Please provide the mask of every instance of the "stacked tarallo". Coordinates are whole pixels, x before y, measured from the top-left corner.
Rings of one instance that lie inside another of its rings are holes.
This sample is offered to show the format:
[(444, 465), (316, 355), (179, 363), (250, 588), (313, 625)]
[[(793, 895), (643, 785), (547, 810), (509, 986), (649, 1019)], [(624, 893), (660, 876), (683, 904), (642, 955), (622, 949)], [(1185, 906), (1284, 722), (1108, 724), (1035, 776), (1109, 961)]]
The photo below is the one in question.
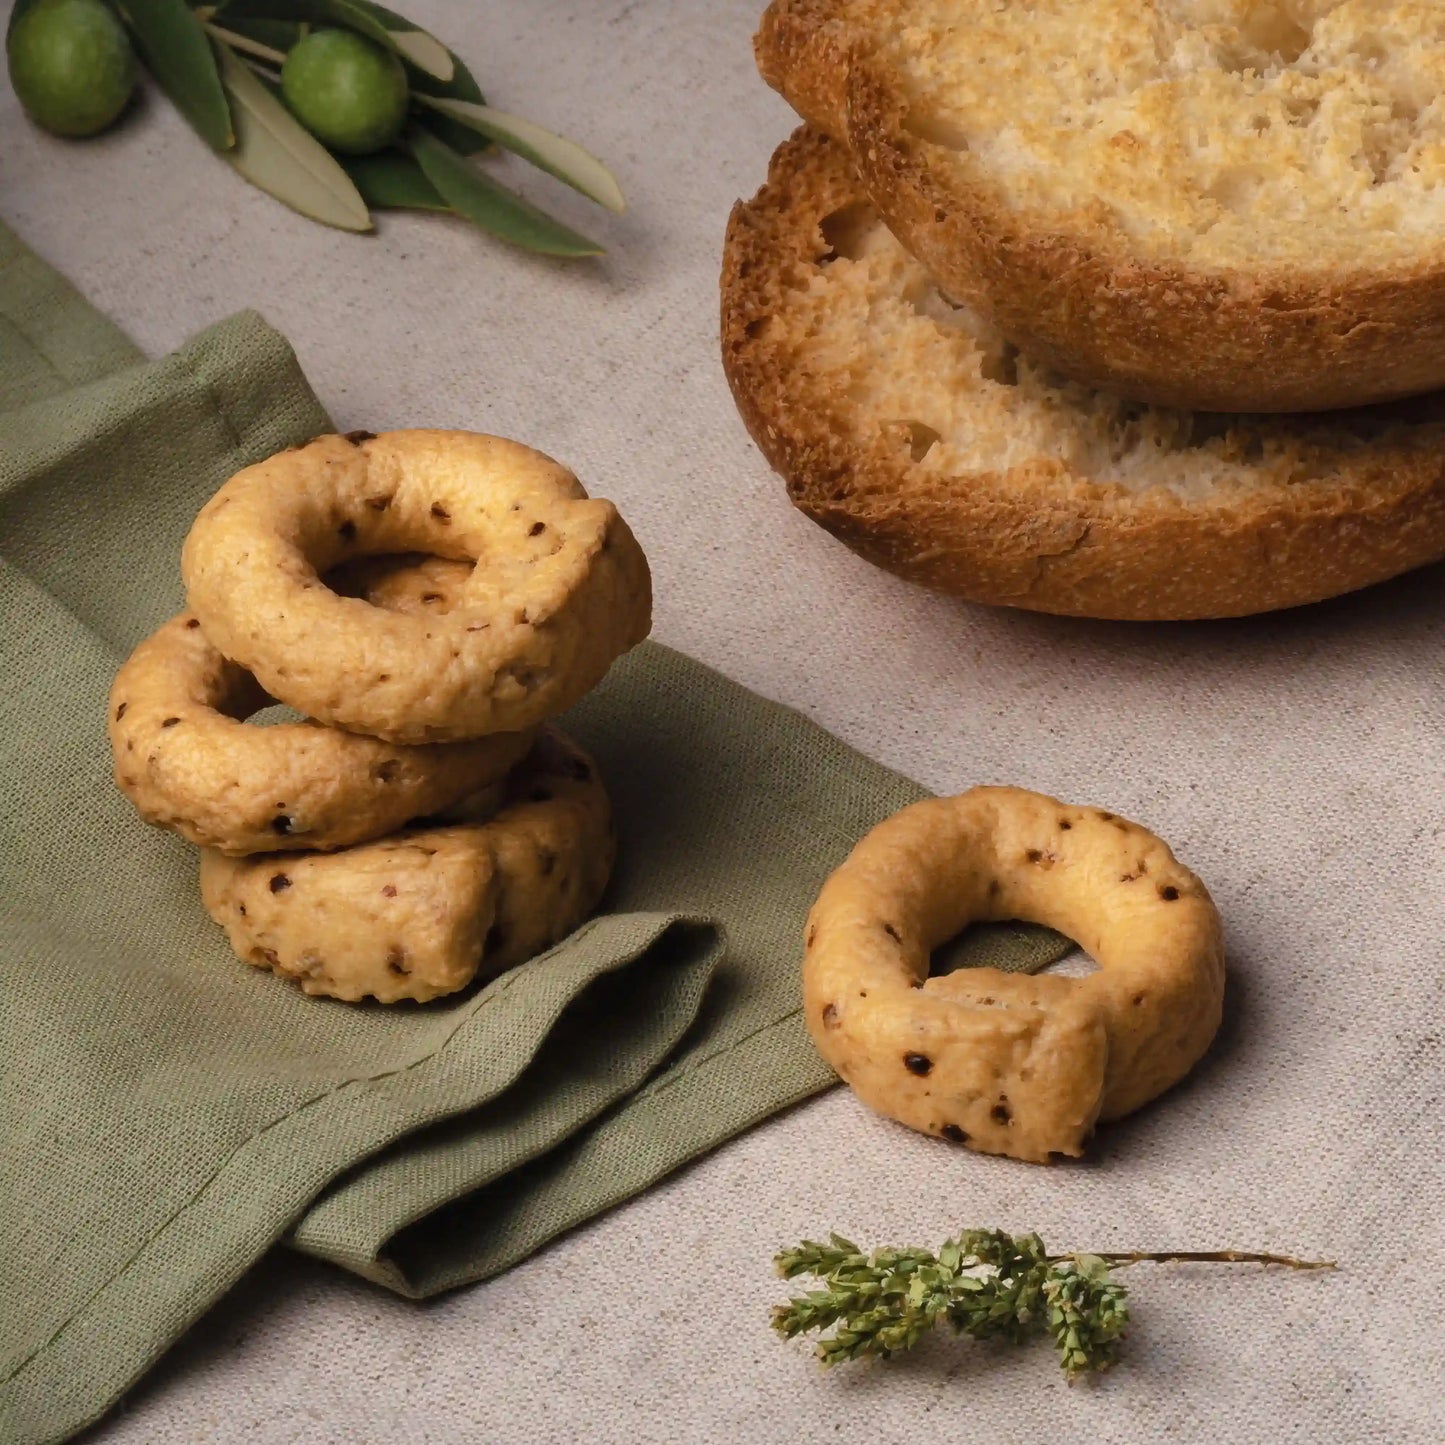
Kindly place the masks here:
[[(144, 818), (201, 846), (201, 898), (241, 959), (294, 980), (305, 992), (348, 1000), (427, 1001), (527, 961), (573, 931), (600, 902), (617, 852), (608, 798), (594, 762), (547, 720), (582, 698), (651, 627), (650, 571), (635, 538), (610, 502), (590, 498), (568, 469), (517, 442), (467, 432), (408, 431), (324, 436), (237, 473), (202, 508), (182, 549), (189, 608), (140, 644), (115, 677), (107, 717), (118, 784)], [(276, 701), (302, 715), (270, 726), (247, 720)]]

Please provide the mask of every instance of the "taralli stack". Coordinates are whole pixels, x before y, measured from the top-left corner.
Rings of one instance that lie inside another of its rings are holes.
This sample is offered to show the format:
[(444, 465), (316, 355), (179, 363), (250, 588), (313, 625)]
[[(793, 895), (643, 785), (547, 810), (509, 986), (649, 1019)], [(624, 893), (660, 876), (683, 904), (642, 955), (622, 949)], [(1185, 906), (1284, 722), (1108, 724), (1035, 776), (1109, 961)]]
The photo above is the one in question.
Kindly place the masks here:
[(1166, 620), (1247, 615), (1333, 597), (1445, 557), (1445, 117), (1437, 98), (1445, 45), (1442, 7), (1329, 0), (1285, 4), (1222, 0), (1043, 0), (1029, 5), (963, 0), (773, 0), (755, 38), (759, 69), (809, 123), (776, 151), (766, 186), (732, 213), (724, 249), (721, 303), (722, 360), (743, 418), (799, 508), (868, 560), (919, 583), (977, 601), (1089, 617)]
[[(867, 1105), (916, 1129), (985, 1152), (1034, 1162), (1082, 1154), (1097, 1121), (1121, 1118), (1182, 1079), (1204, 1053), (1220, 1024), (1224, 979), (1221, 919), (1205, 887), (1155, 835), (1113, 814), (1013, 788), (985, 787), (909, 806), (873, 829), (829, 878), (810, 913), (805, 935), (804, 1000), (806, 1025), (821, 1054)], [(1077, 942), (1100, 966), (1090, 977), (1031, 976), (973, 967), (930, 978), (931, 952), (973, 922), (1012, 919), (1048, 924)]]
[[(242, 959), (296, 980), (305, 992), (349, 1000), (426, 1001), (523, 962), (568, 935), (598, 905), (616, 854), (609, 802), (593, 761), (545, 720), (582, 697), (650, 629), (650, 578), (644, 554), (611, 503), (590, 499), (566, 468), (516, 442), (464, 432), (413, 431), (321, 437), (236, 474), (201, 511), (182, 552), (190, 609), (138, 646), (114, 680), (107, 714), (117, 782), (144, 818), (203, 847), (202, 898)], [(307, 716), (264, 727), (246, 719), (276, 701)]]

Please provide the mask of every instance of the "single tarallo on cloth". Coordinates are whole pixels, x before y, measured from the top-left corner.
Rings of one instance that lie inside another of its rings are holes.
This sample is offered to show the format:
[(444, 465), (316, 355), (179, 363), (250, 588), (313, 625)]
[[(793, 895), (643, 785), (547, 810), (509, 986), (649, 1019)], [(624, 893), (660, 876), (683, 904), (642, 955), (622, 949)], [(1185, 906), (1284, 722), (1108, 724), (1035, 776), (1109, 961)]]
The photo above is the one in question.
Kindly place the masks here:
[[(233, 470), (331, 427), (283, 338), (250, 312), (216, 324), (169, 356), (153, 362), (0, 226), (0, 777), (0, 1383), (0, 1438), (11, 1445), (63, 1439), (95, 1419), (267, 1249), (283, 1240), (406, 1295), (422, 1296), (492, 1275), (747, 1127), (832, 1083), (798, 1017), (802, 919), (819, 885), (864, 830), (923, 791), (784, 709), (660, 644), (638, 647), (562, 722), (598, 759), (618, 813), (622, 857), (602, 914), (549, 953), (483, 988), (426, 1006), (361, 1007), (308, 998), (281, 979), (238, 964), (199, 904), (194, 850), (139, 821), (112, 783), (103, 712), (109, 681), (129, 649), (180, 606), (179, 545), (199, 505)], [(961, 961), (1035, 970), (1068, 947), (1046, 931), (1008, 927), (970, 938)]]

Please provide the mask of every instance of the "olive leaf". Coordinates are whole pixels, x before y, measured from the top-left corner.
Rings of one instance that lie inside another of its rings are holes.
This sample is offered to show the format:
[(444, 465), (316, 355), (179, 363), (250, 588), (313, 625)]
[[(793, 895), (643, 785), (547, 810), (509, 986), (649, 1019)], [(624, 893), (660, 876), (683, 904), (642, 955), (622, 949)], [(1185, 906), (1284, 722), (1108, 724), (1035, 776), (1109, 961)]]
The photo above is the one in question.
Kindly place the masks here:
[(443, 83), (453, 79), (454, 62), (450, 52), (431, 36), (395, 14), (359, 0), (226, 0), (212, 17), (215, 23), (228, 29), (238, 19), (302, 21), (351, 29), (391, 50), (422, 72)]
[(373, 208), (412, 209), (447, 212), (451, 209), (412, 155), (393, 150), (387, 150), (364, 156), (342, 158), (340, 162), (367, 204)]
[(232, 119), (209, 41), (199, 19), (182, 0), (115, 0), (116, 7), (132, 34), (148, 71), (194, 128), (215, 151), (227, 152), (236, 142)]
[(484, 105), (485, 99), (477, 82), (465, 64), (453, 52), (454, 72), (450, 82), (442, 83), (408, 65), (408, 75), (413, 99), (421, 103), (415, 111), (418, 122), (457, 152), (467, 156), (486, 150), (492, 145), (488, 138), (473, 128), (463, 124), (427, 104), (430, 99), (446, 99)]
[(371, 230), (369, 211), (354, 183), (331, 154), (304, 129), (260, 78), (226, 44), (215, 42), (221, 73), (232, 100), (236, 134), (236, 148), (224, 156), (242, 176), (301, 214), (328, 225), (351, 231)]
[(451, 82), (459, 63), (454, 55), (445, 45), (404, 17), (372, 0), (349, 0), (352, 6), (372, 16), (390, 33), (392, 44), (404, 60), (417, 70), (442, 84)]
[(496, 182), (428, 131), (418, 126), (410, 134), (411, 151), (426, 177), (455, 211), (493, 235), (530, 250), (549, 255), (572, 257), (602, 254), (603, 248), (557, 221)]
[(424, 106), (438, 110), (501, 145), (610, 210), (619, 213), (625, 210), (625, 201), (615, 177), (604, 164), (576, 143), (553, 133), (530, 121), (483, 105), (452, 99), (418, 96)]

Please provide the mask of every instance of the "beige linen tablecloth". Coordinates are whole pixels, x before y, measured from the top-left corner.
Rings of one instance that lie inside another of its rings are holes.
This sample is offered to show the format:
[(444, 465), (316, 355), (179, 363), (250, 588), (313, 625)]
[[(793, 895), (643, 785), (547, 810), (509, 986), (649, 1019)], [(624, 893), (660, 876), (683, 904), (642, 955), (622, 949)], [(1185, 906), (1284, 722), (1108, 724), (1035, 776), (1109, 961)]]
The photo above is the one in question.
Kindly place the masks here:
[[(75, 146), (37, 136), (0, 86), (0, 214), (153, 355), (229, 312), (254, 305), (287, 333), (328, 410), (341, 426), (456, 425), (498, 431), (543, 446), (620, 504), (653, 559), (658, 638), (805, 712), (850, 743), (939, 791), (1003, 780), (1110, 807), (1155, 827), (1208, 882), (1226, 917), (1232, 973), (1227, 1023), (1215, 1051), (1183, 1090), (1100, 1137), (1088, 1163), (1047, 1170), (950, 1151), (867, 1115), (841, 1090), (766, 1125), (492, 1282), (418, 1308), (322, 1265), (279, 1254), (260, 1266), (98, 1433), (106, 1441), (798, 1440), (1431, 1441), (1445, 1437), (1445, 1338), (1432, 1285), (1445, 1249), (1441, 1148), (1445, 801), (1444, 578), (1439, 569), (1294, 616), (1163, 629), (1063, 622), (937, 600), (873, 571), (794, 513), (737, 421), (716, 359), (716, 269), (728, 205), (754, 189), (791, 116), (752, 74), (749, 40), (759, 3), (592, 2), (467, 6), (409, 0), (408, 10), (473, 60), (494, 101), (575, 135), (616, 165), (633, 208), (600, 228), (613, 251), (602, 264), (561, 266), (515, 254), (438, 218), (386, 216), (375, 238), (330, 233), (287, 213), (209, 156), (166, 105), (151, 101), (112, 137)], [(1210, 1266), (1135, 1272), (1136, 1321), (1123, 1366), (1096, 1388), (1066, 1388), (1047, 1353), (939, 1342), (904, 1362), (825, 1375), (766, 1330), (772, 1248), (833, 1226), (864, 1242), (934, 1242), (960, 1225), (1036, 1228), (1058, 1247), (1250, 1247), (1340, 1258), (1338, 1275), (1300, 1276)]]

